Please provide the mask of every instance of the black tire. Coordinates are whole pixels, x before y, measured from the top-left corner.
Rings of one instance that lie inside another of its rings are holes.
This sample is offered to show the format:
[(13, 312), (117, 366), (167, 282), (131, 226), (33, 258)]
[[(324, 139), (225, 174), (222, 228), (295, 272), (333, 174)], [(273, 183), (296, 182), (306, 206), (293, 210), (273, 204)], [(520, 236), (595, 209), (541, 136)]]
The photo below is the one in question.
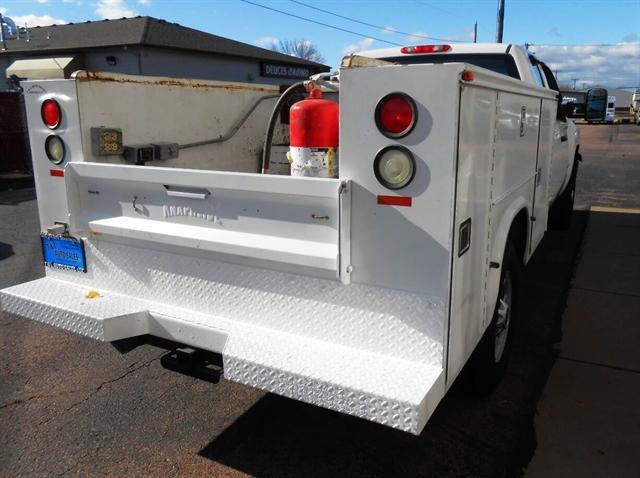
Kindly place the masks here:
[[(508, 240), (505, 249), (505, 253), (501, 267), (500, 286), (492, 320), (475, 350), (469, 362), (467, 382), (469, 391), (476, 395), (486, 395), (493, 390), (505, 374), (513, 338), (513, 328), (517, 313), (518, 295), (522, 266), (515, 247), (511, 240)], [(505, 302), (507, 306), (505, 315)]]
[(573, 168), (569, 182), (562, 193), (555, 200), (549, 212), (548, 225), (548, 229), (553, 230), (565, 230), (570, 227), (573, 214), (575, 195), (577, 174), (579, 161), (576, 159), (574, 162)]

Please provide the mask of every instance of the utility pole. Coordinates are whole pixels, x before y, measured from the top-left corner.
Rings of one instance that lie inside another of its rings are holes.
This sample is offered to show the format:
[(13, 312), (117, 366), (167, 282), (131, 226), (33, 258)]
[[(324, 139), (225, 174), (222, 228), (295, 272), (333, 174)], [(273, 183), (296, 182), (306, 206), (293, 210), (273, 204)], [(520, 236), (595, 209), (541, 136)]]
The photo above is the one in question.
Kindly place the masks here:
[(497, 24), (496, 37), (496, 43), (502, 43), (503, 39), (504, 14), (505, 0), (498, 0)]
[(0, 15), (0, 36), (1, 50), (4, 51), (6, 50), (6, 42), (4, 32), (4, 22), (1, 12)]
[(573, 90), (577, 89), (576, 88), (576, 83), (578, 79), (579, 78), (572, 78), (571, 80), (573, 83)]
[(477, 29), (478, 25), (477, 20), (474, 25), (474, 43), (477, 43)]

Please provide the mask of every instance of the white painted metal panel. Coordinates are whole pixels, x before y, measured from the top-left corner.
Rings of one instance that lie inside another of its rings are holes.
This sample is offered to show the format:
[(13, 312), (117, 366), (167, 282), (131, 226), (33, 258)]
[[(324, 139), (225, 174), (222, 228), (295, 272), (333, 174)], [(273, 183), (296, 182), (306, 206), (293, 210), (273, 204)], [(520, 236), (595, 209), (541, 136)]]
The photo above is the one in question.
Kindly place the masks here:
[[(63, 222), (68, 222), (68, 210), (64, 177), (52, 176), (52, 170), (61, 173), (68, 161), (83, 161), (75, 81), (71, 80), (38, 80), (23, 83), (30, 144), (36, 190), (39, 201), (38, 202), (41, 230), (44, 231), (56, 221)], [(44, 123), (41, 117), (41, 108), (43, 101), (50, 98), (55, 99), (60, 105), (62, 114), (60, 125), (54, 130), (49, 129)], [(47, 137), (52, 134), (58, 135), (62, 140), (65, 146), (65, 161), (60, 165), (55, 165), (49, 161), (45, 152), (45, 142)]]
[[(492, 199), (493, 217), (492, 225), (494, 237), (498, 238), (500, 230), (506, 238), (511, 225), (514, 204), (519, 204), (526, 209), (528, 224), (528, 231), (530, 231), (533, 214), (533, 200), (537, 174), (537, 160), (540, 119), (540, 99), (533, 97), (500, 92), (498, 102), (494, 159), (494, 178)], [(501, 258), (503, 252), (495, 249), (504, 248), (504, 243), (494, 242), (492, 249), (492, 256)], [(529, 257), (529, 241), (528, 239), (523, 260), (527, 261)]]
[(548, 100), (541, 100), (539, 140), (535, 188), (534, 193), (534, 203), (532, 209), (532, 215), (534, 219), (531, 224), (530, 255), (534, 252), (536, 248), (542, 239), (547, 229), (549, 209), (549, 191), (550, 169), (552, 162), (552, 144), (554, 132), (554, 128), (557, 123), (556, 118), (556, 102)]
[(89, 222), (89, 228), (96, 235), (109, 235), (198, 249), (265, 260), (269, 260), (335, 271), (337, 267), (338, 245), (318, 242), (265, 235), (224, 230), (181, 224), (173, 224), (161, 221), (119, 216)]
[(71, 163), (67, 168), (66, 182), (69, 196), (70, 218), (70, 231), (73, 235), (99, 237), (105, 240), (135, 242), (144, 247), (156, 247), (160, 244), (183, 248), (183, 253), (206, 251), (226, 255), (225, 260), (247, 262), (253, 259), (307, 268), (307, 274), (316, 269), (333, 272), (334, 278), (344, 272), (344, 281), (348, 283), (348, 271), (339, 271), (340, 241), (342, 236), (345, 247), (344, 259), (348, 261), (348, 223), (340, 217), (348, 218), (349, 192), (346, 181), (333, 179), (305, 178), (301, 181), (293, 177), (116, 165), (103, 165), (92, 163)]
[[(341, 71), (341, 107), (340, 112), (341, 176), (352, 180), (352, 281), (444, 297), (448, 294), (456, 139), (457, 131), (458, 76), (464, 65), (415, 65), (354, 68)], [(406, 138), (390, 139), (381, 134), (375, 123), (374, 114), (378, 101), (386, 95), (397, 91), (405, 93), (413, 98), (417, 106), (417, 121), (414, 129)], [(401, 190), (393, 191), (382, 186), (375, 177), (373, 168), (374, 158), (381, 148), (396, 144), (406, 146), (416, 159), (416, 174), (412, 182)], [(412, 196), (412, 207), (383, 206), (377, 204), (377, 195)]]
[[(258, 172), (266, 125), (276, 100), (280, 93), (278, 85), (268, 85), (127, 75), (110, 73), (81, 72), (76, 76), (82, 127), (83, 152), (87, 161), (122, 164), (124, 160), (117, 156), (94, 157), (91, 150), (90, 127), (105, 126), (122, 128), (125, 144), (140, 144), (163, 141), (184, 144), (222, 137), (262, 98), (269, 98), (261, 102), (234, 136), (228, 141), (180, 151), (179, 158), (153, 162), (156, 166), (229, 171)], [(276, 138), (283, 137), (279, 128)]]
[[(452, 286), (448, 349), (447, 382), (452, 383), (478, 342), (487, 325), (486, 320), (488, 305), (492, 310), (493, 304), (487, 304), (487, 293), (486, 288), (488, 276), (492, 271), (488, 266), (491, 243), (492, 188), (494, 140), (496, 128), (496, 107), (498, 92), (492, 89), (471, 86), (462, 86), (460, 101), (461, 112), (458, 150), (455, 222), (453, 248)], [(470, 221), (470, 243), (466, 252), (460, 236), (461, 228)]]

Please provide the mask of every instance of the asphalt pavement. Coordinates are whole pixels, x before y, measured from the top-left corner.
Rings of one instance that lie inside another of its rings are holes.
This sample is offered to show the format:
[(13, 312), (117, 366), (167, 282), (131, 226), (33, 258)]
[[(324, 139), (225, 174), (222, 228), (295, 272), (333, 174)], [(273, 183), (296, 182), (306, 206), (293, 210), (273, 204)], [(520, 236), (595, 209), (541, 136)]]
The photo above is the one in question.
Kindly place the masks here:
[(579, 191), (581, 204), (589, 207), (589, 219), (577, 269), (571, 284), (561, 325), (562, 335), (556, 347), (557, 358), (542, 394), (534, 424), (538, 441), (534, 456), (527, 468), (526, 478), (549, 478), (566, 476), (632, 478), (640, 476), (640, 461), (637, 455), (640, 447), (640, 355), (637, 350), (640, 339), (640, 256), (638, 252), (640, 234), (640, 126), (592, 126), (582, 127), (583, 139), (590, 147), (585, 150)]
[[(159, 362), (165, 343), (157, 341), (129, 349), (101, 343), (6, 314), (0, 315), (0, 476), (247, 476), (462, 476), (485, 477), (519, 476), (545, 443), (538, 429), (537, 406), (558, 355), (554, 345), (562, 336), (562, 319), (590, 213), (576, 210), (570, 231), (548, 233), (525, 271), (526, 288), (507, 375), (492, 395), (483, 399), (471, 398), (456, 385), (441, 403), (421, 436), (415, 437), (365, 421), (262, 392), (223, 379), (217, 386), (163, 370)], [(583, 126), (585, 160), (579, 173), (578, 205), (591, 204), (594, 188), (609, 192), (613, 207), (631, 206), (640, 176), (640, 162), (623, 155), (628, 141), (631, 146), (640, 144), (640, 127), (624, 126)], [(31, 190), (0, 193), (0, 287), (43, 276), (38, 239), (37, 207)], [(619, 187), (609, 174), (623, 174), (625, 183)], [(594, 150), (606, 152), (609, 163), (600, 163)], [(610, 128), (619, 128), (609, 144)], [(609, 146), (600, 147), (603, 137)]]

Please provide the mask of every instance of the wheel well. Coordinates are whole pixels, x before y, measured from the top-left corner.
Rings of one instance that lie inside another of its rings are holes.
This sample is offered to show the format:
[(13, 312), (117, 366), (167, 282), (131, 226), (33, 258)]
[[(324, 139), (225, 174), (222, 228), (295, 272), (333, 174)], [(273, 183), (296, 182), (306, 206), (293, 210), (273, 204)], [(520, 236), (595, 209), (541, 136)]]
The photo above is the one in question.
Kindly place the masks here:
[(511, 225), (508, 237), (515, 247), (519, 258), (524, 263), (527, 240), (528, 228), (528, 214), (526, 208), (522, 208), (514, 218)]

